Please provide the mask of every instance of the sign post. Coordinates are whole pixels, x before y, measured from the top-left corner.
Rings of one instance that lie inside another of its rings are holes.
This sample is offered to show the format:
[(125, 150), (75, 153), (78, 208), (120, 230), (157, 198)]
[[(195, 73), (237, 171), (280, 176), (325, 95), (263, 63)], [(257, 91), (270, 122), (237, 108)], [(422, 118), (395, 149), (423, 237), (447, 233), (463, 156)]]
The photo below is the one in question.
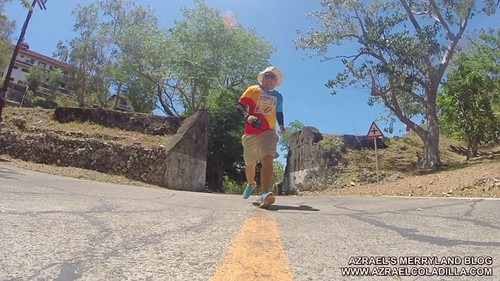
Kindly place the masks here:
[(383, 137), (384, 136), (380, 129), (378, 127), (375, 122), (372, 122), (372, 123), (368, 132), (367, 135), (368, 138), (373, 138), (374, 142), (375, 153), (376, 163), (376, 167), (377, 183), (379, 180), (379, 174), (378, 163), (377, 144), (377, 138)]

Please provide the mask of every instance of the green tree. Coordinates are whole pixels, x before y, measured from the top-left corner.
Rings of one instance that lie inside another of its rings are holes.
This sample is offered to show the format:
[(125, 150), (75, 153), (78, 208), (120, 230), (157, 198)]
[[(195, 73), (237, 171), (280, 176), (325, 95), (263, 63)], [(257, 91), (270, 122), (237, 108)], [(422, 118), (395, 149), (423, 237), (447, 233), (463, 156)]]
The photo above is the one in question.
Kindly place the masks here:
[(39, 65), (35, 65), (26, 76), (27, 85), (27, 89), (24, 94), (21, 104), (21, 106), (33, 107), (40, 101), (36, 93), (43, 84), (45, 74), (43, 69)]
[(87, 6), (79, 6), (71, 13), (75, 16), (76, 22), (72, 30), (79, 36), (69, 41), (68, 46), (60, 41), (57, 45), (58, 50), (56, 51), (55, 56), (64, 61), (76, 67), (77, 71), (71, 87), (76, 96), (78, 103), (80, 107), (99, 104), (100, 106), (104, 106), (109, 95), (109, 80), (107, 80), (107, 72), (111, 64), (110, 57), (110, 44), (107, 40), (106, 34), (103, 31), (101, 24), (99, 9), (96, 4), (92, 3)]
[(280, 150), (285, 153), (285, 157), (287, 155), (290, 149), (290, 144), (289, 144), (291, 136), (294, 134), (300, 131), (304, 126), (305, 125), (300, 122), (296, 120), (294, 121), (289, 123), (289, 124), (286, 128), (286, 133), (282, 136), (280, 137), (279, 142)]
[(208, 96), (206, 108), (210, 115), (209, 136), (207, 167), (207, 179), (208, 187), (212, 190), (221, 191), (223, 178), (225, 176), (240, 184), (244, 182), (245, 178), (243, 169), (244, 165), (242, 156), (243, 152), (241, 142), (243, 123), (244, 122), (235, 108), (235, 102), (239, 97), (240, 93), (226, 89), (221, 89), (212, 91), (212, 95)]
[(168, 116), (178, 115), (175, 106), (175, 97), (168, 95), (167, 90), (171, 76), (167, 62), (170, 48), (166, 33), (159, 28), (158, 20), (151, 9), (136, 5), (135, 1), (115, 1), (109, 0), (100, 2), (100, 7), (108, 19), (103, 24), (106, 33), (109, 37), (109, 41), (113, 43), (113, 53), (116, 59), (110, 74), (112, 83), (125, 91), (129, 101), (137, 112), (150, 112), (160, 104), (160, 109)]
[[(345, 69), (326, 84), (333, 89), (338, 86), (345, 87), (357, 84), (371, 89), (372, 100), (383, 104), (403, 123), (420, 137), (424, 146), (424, 156), (421, 164), (421, 168), (434, 169), (442, 166), (439, 150), (439, 141), (440, 129), (438, 123), (437, 94), (441, 81), (471, 17), (483, 13), (490, 15), (495, 13), (498, 2), (490, 0), (482, 2), (474, 1), (378, 1), (371, 2), (361, 1), (322, 0), (321, 4), (325, 9), (311, 13), (310, 16), (318, 20), (318, 30), (311, 30), (306, 34), (302, 34), (296, 45), (298, 49), (312, 49), (316, 51), (310, 56), (321, 56), (326, 60), (341, 59)], [(341, 45), (347, 42), (351, 43), (344, 53), (337, 49), (334, 55), (329, 49), (331, 45)], [(426, 121), (426, 126), (419, 125), (410, 118), (420, 113)]]
[(59, 88), (64, 77), (63, 72), (61, 69), (56, 69), (52, 71), (51, 71), (48, 78), (48, 83), (52, 92), (51, 91), (50, 101), (54, 101), (59, 97), (60, 93)]
[(31, 68), (30, 72), (26, 75), (26, 79), (28, 86), (29, 89), (34, 93), (36, 93), (43, 84), (43, 81), (45, 76), (44, 71), (40, 66), (36, 65)]
[(478, 147), (480, 143), (498, 142), (500, 137), (500, 117), (499, 113), (500, 95), (500, 29), (495, 32), (491, 31), (488, 34), (484, 33), (480, 36), (481, 44), (471, 41), (467, 50), (458, 53), (453, 63), (454, 69), (448, 76), (447, 81), (444, 85), (444, 91), (440, 93), (438, 100), (441, 110), (441, 116), (443, 131), (455, 137), (466, 141), (468, 156), (476, 157), (478, 153)]
[(4, 14), (4, 7), (5, 3), (10, 1), (4, 0), (0, 0), (0, 51), (1, 49), (0, 56), (0, 67), (3, 69), (8, 65), (12, 54), (11, 42), (13, 33), (15, 28), (15, 22), (9, 20)]
[(171, 46), (168, 64), (171, 70), (169, 89), (172, 97), (179, 101), (186, 115), (201, 108), (206, 108), (210, 115), (208, 168), (207, 173), (207, 182), (210, 188), (218, 190), (222, 187), (222, 180), (224, 175), (228, 176), (241, 184), (244, 180), (241, 138), (243, 131), (244, 121), (235, 109), (238, 99), (247, 86), (254, 84), (259, 71), (268, 65), (270, 56), (274, 49), (271, 45), (258, 37), (254, 30), (248, 30), (237, 24), (227, 25), (228, 19), (223, 16), (222, 12), (207, 7), (203, 1), (197, 0), (194, 8), (181, 10), (186, 19), (176, 22), (175, 27), (168, 31)]
[[(283, 181), (284, 177), (285, 166), (282, 162), (276, 161), (274, 161), (273, 166), (273, 182), (272, 186), (276, 186), (276, 184)], [(278, 191), (279, 190), (275, 190), (276, 194)]]
[(124, 92), (130, 105), (137, 112), (147, 113), (151, 113), (157, 107), (156, 105), (158, 100), (156, 95), (152, 95), (155, 91), (154, 84), (147, 80), (141, 77), (129, 77), (124, 89)]
[(186, 8), (180, 9), (185, 19), (176, 22), (175, 27), (169, 30), (169, 37), (172, 47), (168, 63), (171, 67), (174, 82), (171, 87), (173, 95), (179, 99), (184, 109), (189, 113), (205, 107), (208, 97), (213, 89), (229, 88), (244, 91), (244, 86), (254, 82), (257, 73), (268, 64), (269, 58), (274, 49), (271, 45), (258, 37), (255, 30), (247, 30), (236, 24), (227, 26), (227, 20), (220, 11), (210, 8), (201, 0), (195, 0), (196, 7), (190, 9)]

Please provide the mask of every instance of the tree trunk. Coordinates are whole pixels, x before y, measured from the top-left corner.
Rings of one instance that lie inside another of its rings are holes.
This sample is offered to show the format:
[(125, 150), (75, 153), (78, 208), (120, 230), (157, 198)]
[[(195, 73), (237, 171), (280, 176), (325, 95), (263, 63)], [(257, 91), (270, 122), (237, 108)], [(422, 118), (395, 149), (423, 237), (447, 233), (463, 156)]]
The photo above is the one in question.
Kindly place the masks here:
[(120, 97), (122, 84), (120, 83), (118, 86), (117, 92), (115, 98), (113, 106), (113, 109), (116, 110), (118, 109), (119, 99)]
[(427, 131), (425, 139), (423, 140), (424, 144), (424, 154), (421, 166), (422, 169), (427, 169), (434, 170), (438, 169), (443, 166), (440, 159), (439, 144), (439, 136), (434, 135)]
[(2, 95), (4, 94), (0, 93), (0, 122), (4, 121), (3, 120), (2, 115), (3, 109), (5, 105), (5, 99)]
[(421, 165), (421, 169), (427, 169), (434, 170), (438, 169), (442, 167), (442, 163), (440, 159), (439, 142), (440, 133), (439, 126), (437, 120), (437, 115), (433, 112), (428, 113), (428, 130), (422, 135), (419, 134), (424, 144), (424, 154)]
[(168, 116), (175, 116), (175, 114), (171, 111), (167, 102), (163, 99), (162, 94), (162, 88), (160, 84), (158, 83), (156, 83), (157, 92), (156, 93), (163, 110)]
[(75, 92), (77, 97), (78, 106), (82, 108), (86, 107), (85, 106), (85, 98), (86, 92), (84, 90), (80, 89)]
[[(468, 151), (470, 156), (473, 157), (477, 157), (478, 155), (478, 146), (479, 142), (477, 137), (472, 137), (470, 141), (469, 139), (468, 146)], [(469, 160), (468, 158), (467, 160)]]

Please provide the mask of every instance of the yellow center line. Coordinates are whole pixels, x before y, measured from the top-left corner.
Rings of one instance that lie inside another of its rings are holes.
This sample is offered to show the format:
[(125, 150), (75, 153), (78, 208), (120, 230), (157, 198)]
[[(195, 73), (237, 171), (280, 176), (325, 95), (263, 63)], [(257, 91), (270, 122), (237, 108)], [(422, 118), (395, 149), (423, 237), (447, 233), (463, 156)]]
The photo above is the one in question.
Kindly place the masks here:
[(293, 280), (293, 275), (287, 261), (285, 252), (282, 246), (276, 220), (266, 216), (265, 212), (259, 210), (245, 221), (240, 232), (236, 237), (223, 260), (210, 280), (215, 281), (258, 280), (278, 280), (282, 281)]

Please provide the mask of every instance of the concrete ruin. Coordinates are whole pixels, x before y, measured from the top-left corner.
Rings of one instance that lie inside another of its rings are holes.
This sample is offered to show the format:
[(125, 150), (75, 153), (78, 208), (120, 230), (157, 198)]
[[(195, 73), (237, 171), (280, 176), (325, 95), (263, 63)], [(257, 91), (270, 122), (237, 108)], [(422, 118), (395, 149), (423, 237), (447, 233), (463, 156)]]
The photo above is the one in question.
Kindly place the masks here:
[[(361, 149), (374, 147), (373, 140), (365, 136), (343, 135), (330, 135), (322, 134), (317, 128), (307, 126), (292, 136), (289, 143), (290, 149), (288, 153), (283, 184), (280, 190), (283, 195), (296, 194), (303, 192), (322, 190), (333, 187), (337, 185), (336, 171), (343, 168), (347, 164), (342, 155), (349, 149)], [(377, 139), (377, 144), (379, 148), (386, 148), (385, 144), (379, 139)]]

